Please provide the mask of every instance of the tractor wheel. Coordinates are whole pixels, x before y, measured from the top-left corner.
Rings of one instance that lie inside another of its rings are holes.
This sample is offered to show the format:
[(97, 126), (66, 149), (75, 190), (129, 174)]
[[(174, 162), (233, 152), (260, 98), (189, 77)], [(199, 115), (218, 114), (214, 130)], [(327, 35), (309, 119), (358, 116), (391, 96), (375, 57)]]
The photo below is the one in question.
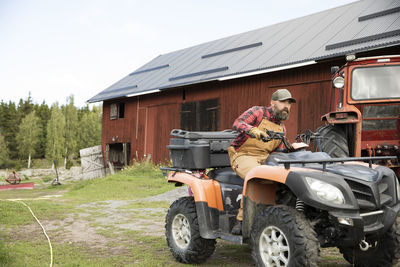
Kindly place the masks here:
[(213, 253), (215, 249), (215, 239), (205, 239), (200, 236), (199, 227), (195, 203), (193, 197), (182, 197), (174, 202), (170, 207), (166, 216), (166, 237), (169, 248), (176, 260), (183, 263), (187, 263), (196, 264), (205, 262)]
[(252, 257), (257, 266), (272, 266), (276, 267), (285, 266), (310, 266), (314, 267), (318, 266), (319, 250), (319, 243), (315, 232), (305, 217), (294, 209), (286, 206), (269, 206), (258, 214), (253, 225), (251, 233), (251, 243)]
[(375, 267), (392, 266), (396, 266), (400, 258), (400, 227), (399, 222), (395, 222), (391, 228), (383, 235), (373, 248), (370, 248), (366, 251), (362, 251), (359, 246), (355, 247), (338, 247), (343, 256), (348, 262), (354, 266), (359, 267)]
[(317, 133), (322, 137), (315, 140), (317, 145), (318, 151), (325, 152), (334, 158), (347, 157), (349, 156), (349, 152), (348, 143), (345, 133), (340, 127), (333, 125), (327, 125), (321, 127), (317, 129)]

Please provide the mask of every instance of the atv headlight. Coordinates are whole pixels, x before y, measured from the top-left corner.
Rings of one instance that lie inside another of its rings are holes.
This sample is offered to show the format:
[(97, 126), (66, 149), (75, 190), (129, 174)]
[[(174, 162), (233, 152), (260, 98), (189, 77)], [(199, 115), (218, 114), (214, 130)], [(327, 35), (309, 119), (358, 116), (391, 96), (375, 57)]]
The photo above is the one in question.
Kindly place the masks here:
[(310, 177), (306, 177), (306, 180), (308, 184), (311, 189), (319, 199), (338, 205), (344, 204), (345, 200), (342, 192), (336, 187), (330, 184)]

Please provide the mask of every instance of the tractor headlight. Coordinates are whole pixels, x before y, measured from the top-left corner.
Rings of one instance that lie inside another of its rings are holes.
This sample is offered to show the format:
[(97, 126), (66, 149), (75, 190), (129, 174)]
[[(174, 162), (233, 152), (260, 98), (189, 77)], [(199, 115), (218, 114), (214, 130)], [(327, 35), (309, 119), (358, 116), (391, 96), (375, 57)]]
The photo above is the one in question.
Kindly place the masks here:
[(396, 176), (395, 181), (396, 179), (396, 185), (397, 195), (397, 199), (400, 200), (400, 184)]
[(330, 184), (310, 177), (306, 177), (306, 180), (309, 186), (315, 195), (320, 199), (324, 201), (330, 202), (337, 205), (340, 205), (345, 203), (345, 199), (341, 190), (334, 186)]
[(335, 88), (339, 88), (339, 89), (344, 87), (344, 78), (340, 76), (339, 76), (335, 78), (334, 77), (333, 84)]

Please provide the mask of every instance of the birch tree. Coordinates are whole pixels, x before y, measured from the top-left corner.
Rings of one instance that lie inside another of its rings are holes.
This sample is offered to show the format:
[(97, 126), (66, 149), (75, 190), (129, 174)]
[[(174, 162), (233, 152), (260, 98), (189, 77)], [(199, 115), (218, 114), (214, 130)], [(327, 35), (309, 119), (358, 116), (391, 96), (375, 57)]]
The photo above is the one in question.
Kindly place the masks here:
[(31, 159), (35, 154), (35, 150), (39, 141), (39, 136), (41, 132), (40, 122), (38, 117), (36, 116), (35, 111), (33, 111), (22, 119), (19, 128), (16, 138), (18, 146), (19, 155), (23, 158), (28, 158), (28, 168), (32, 167), (31, 166)]
[(52, 105), (51, 110), (50, 120), (48, 121), (47, 128), (47, 133), (46, 154), (46, 158), (51, 161), (56, 160), (57, 163), (59, 163), (63, 157), (64, 150), (65, 146), (65, 118), (57, 103)]
[(92, 111), (84, 113), (80, 121), (79, 134), (80, 143), (79, 147), (82, 149), (83, 148), (89, 147), (101, 144), (101, 139), (102, 123), (101, 125), (102, 113), (101, 108), (94, 106)]
[(64, 108), (65, 122), (65, 146), (64, 163), (64, 167), (66, 167), (68, 157), (73, 157), (76, 152), (77, 154), (78, 142), (78, 128), (79, 124), (78, 119), (78, 113), (77, 109), (74, 105), (74, 96), (72, 95), (67, 98), (67, 104)]

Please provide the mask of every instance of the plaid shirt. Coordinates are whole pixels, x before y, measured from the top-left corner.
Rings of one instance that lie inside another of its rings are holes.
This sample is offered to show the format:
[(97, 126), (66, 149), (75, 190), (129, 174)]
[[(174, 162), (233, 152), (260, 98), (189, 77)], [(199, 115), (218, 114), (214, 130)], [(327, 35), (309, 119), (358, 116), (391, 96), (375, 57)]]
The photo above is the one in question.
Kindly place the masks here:
[[(253, 127), (257, 127), (261, 122), (264, 118), (272, 122), (282, 126), (285, 134), (286, 134), (286, 129), (282, 122), (273, 114), (272, 106), (268, 107), (262, 106), (254, 106), (246, 111), (236, 119), (233, 125), (233, 129), (239, 133), (236, 139), (232, 143), (232, 145), (237, 151), (241, 145), (250, 137), (249, 132)], [(283, 142), (279, 148), (284, 148)]]

